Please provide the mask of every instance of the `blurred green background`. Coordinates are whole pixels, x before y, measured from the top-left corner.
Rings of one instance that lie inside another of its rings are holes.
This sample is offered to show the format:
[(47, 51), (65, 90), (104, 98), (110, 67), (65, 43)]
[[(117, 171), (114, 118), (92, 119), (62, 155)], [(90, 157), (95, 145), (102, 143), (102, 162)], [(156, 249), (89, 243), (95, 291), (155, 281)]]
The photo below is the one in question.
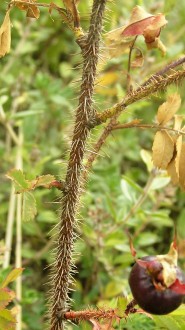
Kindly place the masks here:
[[(179, 264), (185, 270), (185, 194), (171, 183), (165, 171), (155, 173), (151, 172), (149, 159), (154, 135), (154, 131), (133, 129), (117, 130), (110, 135), (93, 167), (86, 193), (82, 196), (79, 219), (78, 233), (81, 237), (76, 241), (75, 250), (77, 254), (75, 261), (78, 271), (75, 277), (75, 290), (71, 295), (73, 300), (72, 308), (80, 310), (88, 306), (115, 307), (117, 296), (122, 295), (131, 299), (128, 283), (128, 276), (133, 260), (130, 252), (128, 238), (125, 232), (126, 225), (132, 234), (135, 247), (139, 256), (166, 253), (172, 240), (174, 222), (177, 226), (179, 239)], [(6, 117), (17, 132), (21, 126), (23, 133), (23, 169), (27, 178), (34, 178), (38, 175), (51, 174), (64, 179), (79, 89), (79, 81), (81, 73), (81, 58), (79, 49), (72, 34), (55, 11), (50, 15), (47, 9), (42, 8), (39, 20), (28, 20), (23, 12), (15, 8), (11, 11), (12, 31), (12, 40), (11, 53), (0, 60), (0, 104), (6, 113)], [(52, 246), (55, 240), (49, 231), (57, 224), (60, 204), (60, 193), (53, 189), (49, 190), (40, 188), (33, 192), (37, 202), (38, 212), (34, 221), (22, 223), (23, 237), (22, 256), (25, 269), (23, 276), (23, 329), (40, 330), (44, 328), (49, 272), (48, 266), (52, 261)], [(140, 84), (153, 73), (169, 62), (183, 55), (185, 48), (185, 1), (126, 1), (109, 1), (105, 24), (105, 33), (122, 25), (129, 19), (132, 8), (136, 5), (144, 6), (147, 11), (154, 14), (161, 12), (167, 15), (168, 25), (162, 30), (161, 38), (167, 48), (167, 55), (163, 58), (158, 50), (147, 51), (142, 36), (137, 41), (144, 55), (144, 64), (142, 68), (134, 69), (131, 73), (134, 86)], [(117, 58), (106, 60), (99, 77), (102, 82), (97, 86), (95, 98), (97, 109), (101, 110), (112, 105), (121, 99), (126, 94), (126, 74), (128, 58), (128, 53)], [(4, 175), (15, 166), (17, 148), (10, 138), (6, 128), (1, 124), (0, 129), (0, 234), (0, 245), (3, 250), (11, 186), (11, 182)], [(164, 92), (130, 106), (125, 114), (119, 119), (123, 122), (139, 117), (146, 123), (153, 123), (158, 106), (167, 98)], [(134, 315), (125, 323), (120, 325), (120, 329), (170, 329), (169, 322), (165, 321), (165, 317), (156, 319), (156, 323), (142, 315)], [(79, 8), (83, 28), (87, 30), (91, 1), (81, 0)], [(166, 93), (178, 92), (183, 100), (179, 113), (185, 114), (184, 83), (180, 86), (171, 86)], [(102, 131), (102, 126), (94, 129), (88, 148), (94, 143)], [(0, 23), (5, 15), (6, 2), (0, 3)], [(14, 266), (15, 257), (14, 248), (16, 231), (14, 230), (13, 248), (10, 265)], [(88, 323), (77, 325), (78, 329), (92, 329)], [(150, 179), (152, 182), (146, 194), (144, 188)], [(7, 270), (1, 269), (0, 278), (3, 278)], [(134, 208), (135, 212), (129, 215), (129, 211)], [(61, 1), (55, 0), (56, 4), (61, 5)], [(176, 316), (175, 325), (180, 320)], [(70, 324), (69, 329), (77, 328)], [(4, 260), (1, 254), (1, 265)]]

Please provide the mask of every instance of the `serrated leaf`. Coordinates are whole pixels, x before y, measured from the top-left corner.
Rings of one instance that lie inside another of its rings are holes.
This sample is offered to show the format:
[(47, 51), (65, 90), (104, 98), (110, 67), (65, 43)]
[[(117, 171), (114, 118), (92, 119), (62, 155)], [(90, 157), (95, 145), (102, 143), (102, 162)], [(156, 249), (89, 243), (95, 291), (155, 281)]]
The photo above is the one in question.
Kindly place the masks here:
[(174, 148), (174, 144), (173, 140), (169, 134), (165, 131), (158, 131), (155, 135), (152, 149), (153, 153), (152, 157), (154, 165), (158, 168), (162, 169), (166, 169), (171, 160), (173, 156)]
[(24, 191), (30, 188), (30, 184), (28, 180), (25, 179), (25, 175), (24, 174), (21, 170), (13, 169), (14, 170), (9, 171), (6, 176), (13, 181), (13, 182), (15, 186), (15, 192), (18, 193), (21, 191)]
[(160, 125), (164, 125), (173, 118), (173, 117), (178, 110), (181, 104), (181, 99), (179, 94), (175, 93), (173, 94), (168, 96), (167, 101), (162, 104), (159, 108), (157, 114), (157, 120)]
[(12, 314), (10, 310), (4, 309), (5, 310), (0, 310), (0, 329), (2, 330), (6, 330), (15, 329), (16, 319)]
[(5, 308), (9, 303), (15, 296), (15, 293), (13, 296), (13, 291), (9, 291), (8, 289), (4, 288), (0, 288), (0, 310)]
[(4, 20), (0, 28), (0, 57), (2, 57), (10, 51), (11, 41), (11, 26), (10, 15), (10, 11), (9, 9), (6, 13)]
[(48, 188), (53, 181), (55, 181), (55, 177), (53, 175), (47, 174), (49, 175), (45, 175), (37, 177), (37, 179), (33, 180), (35, 181), (30, 182), (30, 187), (31, 185), (32, 189), (34, 189), (40, 186), (42, 186)]
[(22, 221), (23, 221), (27, 222), (32, 220), (36, 217), (35, 216), (37, 213), (36, 201), (35, 198), (31, 192), (26, 192), (23, 194), (23, 198), (22, 215)]
[(8, 286), (8, 284), (17, 279), (17, 277), (21, 275), (24, 269), (25, 268), (16, 268), (12, 270), (7, 276), (0, 286), (0, 288), (3, 288)]

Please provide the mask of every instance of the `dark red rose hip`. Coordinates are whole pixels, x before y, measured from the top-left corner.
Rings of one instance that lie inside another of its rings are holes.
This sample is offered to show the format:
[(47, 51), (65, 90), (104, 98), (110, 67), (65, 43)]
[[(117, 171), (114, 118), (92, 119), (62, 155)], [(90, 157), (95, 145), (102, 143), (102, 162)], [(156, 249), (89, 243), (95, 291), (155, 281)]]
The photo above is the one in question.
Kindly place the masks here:
[(129, 278), (129, 284), (134, 298), (137, 302), (140, 307), (147, 312), (158, 315), (167, 314), (178, 308), (181, 304), (185, 296), (185, 276), (179, 267), (177, 267), (177, 252), (176, 248), (172, 242), (172, 244), (169, 252), (167, 255), (151, 256), (144, 257), (140, 259), (137, 259), (131, 271)]

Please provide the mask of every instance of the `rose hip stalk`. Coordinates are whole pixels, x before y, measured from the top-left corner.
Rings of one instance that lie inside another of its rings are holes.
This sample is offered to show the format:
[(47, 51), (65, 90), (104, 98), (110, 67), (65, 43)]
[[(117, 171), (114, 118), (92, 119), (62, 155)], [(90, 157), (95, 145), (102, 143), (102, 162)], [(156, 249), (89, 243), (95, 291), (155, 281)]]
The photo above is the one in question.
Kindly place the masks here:
[(168, 254), (164, 255), (151, 256), (147, 256), (137, 260), (132, 269), (129, 278), (129, 284), (134, 298), (139, 306), (148, 313), (160, 315), (163, 314), (167, 314), (171, 312), (179, 307), (183, 301), (185, 297), (185, 276), (182, 271), (177, 265), (177, 261), (178, 257), (177, 248), (175, 242), (173, 242), (170, 247)]

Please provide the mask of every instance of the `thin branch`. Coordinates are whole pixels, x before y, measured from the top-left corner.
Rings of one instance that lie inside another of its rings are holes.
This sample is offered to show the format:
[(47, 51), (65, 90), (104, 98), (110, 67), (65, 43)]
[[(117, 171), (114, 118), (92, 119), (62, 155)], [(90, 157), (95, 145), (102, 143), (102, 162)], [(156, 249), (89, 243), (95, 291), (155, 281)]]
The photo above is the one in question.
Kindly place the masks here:
[(151, 82), (143, 87), (142, 84), (140, 87), (128, 94), (126, 96), (123, 100), (112, 107), (102, 112), (97, 114), (97, 125), (107, 121), (107, 119), (112, 118), (114, 115), (119, 114), (125, 110), (127, 106), (132, 104), (138, 101), (150, 96), (159, 91), (165, 90), (168, 86), (174, 83), (178, 84), (179, 83), (185, 78), (185, 70), (181, 70), (183, 71), (178, 71), (166, 77), (158, 76), (157, 79), (153, 78), (152, 78)]
[[(121, 106), (121, 102), (112, 107), (111, 109), (113, 113), (112, 117), (97, 141), (93, 147), (93, 149), (94, 153), (89, 155), (85, 168), (86, 168), (86, 172), (84, 172), (84, 177), (87, 181), (88, 172), (91, 168), (94, 161), (99, 153), (100, 150), (102, 146), (112, 131), (114, 127), (116, 127), (118, 118), (122, 109)], [(154, 79), (153, 76), (162, 74), (166, 73), (169, 69), (174, 68), (184, 63), (185, 61), (185, 57), (182, 58), (169, 64), (155, 74), (150, 77), (143, 85), (147, 84), (146, 85)], [(136, 92), (142, 90), (142, 84), (136, 91)], [(133, 95), (132, 94), (132, 93), (125, 96), (127, 97), (129, 101), (129, 96)], [(109, 109), (104, 112), (105, 114), (106, 112), (111, 113), (110, 109)], [(184, 76), (184, 70), (183, 72), (183, 78)], [(125, 109), (124, 105), (123, 107), (122, 105), (123, 109)], [(175, 73), (178, 74), (178, 73), (179, 72)]]
[(183, 64), (184, 62), (185, 64), (185, 56), (177, 60), (173, 61), (158, 71), (150, 77), (147, 81), (142, 84), (143, 87), (150, 83), (152, 80), (160, 76), (164, 76), (168, 71), (173, 69)]
[(132, 52), (134, 48), (135, 43), (137, 38), (137, 36), (136, 36), (133, 41), (130, 47), (128, 61), (127, 76), (127, 92), (128, 94), (131, 90), (131, 75), (130, 77), (131, 64)]
[(10, 136), (16, 145), (19, 145), (19, 139), (12, 127), (10, 123), (6, 120), (6, 116), (2, 106), (0, 106), (0, 123), (2, 123), (7, 130)]
[[(73, 5), (74, 5), (73, 9), (73, 13), (67, 9), (60, 7), (54, 3), (51, 2), (50, 4), (42, 3), (31, 3), (28, 1), (22, 1), (24, 5), (28, 5), (28, 7), (32, 5), (36, 6), (37, 7), (41, 7), (48, 8), (50, 12), (54, 9), (55, 10), (60, 14), (64, 21), (68, 26), (74, 33), (74, 34), (77, 39), (83, 36), (84, 34), (82, 29), (80, 25), (80, 21), (78, 13), (74, 0), (72, 0)], [(12, 0), (9, 4), (8, 8), (12, 8), (13, 6), (20, 5), (20, 1), (14, 0)]]
[(185, 131), (183, 130), (178, 130), (165, 126), (163, 126), (155, 124), (149, 125), (151, 124), (139, 124), (132, 122), (124, 124), (116, 124), (116, 125), (112, 127), (112, 130), (122, 129), (133, 128), (139, 128), (143, 129), (145, 128), (161, 130), (165, 130), (174, 132), (179, 135), (185, 135)]
[(6, 232), (5, 243), (5, 251), (4, 255), (3, 268), (7, 268), (9, 266), (10, 262), (11, 251), (12, 245), (13, 229), (15, 214), (15, 205), (16, 199), (15, 190), (13, 184), (12, 184), (10, 196), (9, 202), (9, 206), (7, 220)]
[(118, 322), (122, 319), (125, 319), (125, 322), (129, 314), (138, 312), (136, 311), (138, 310), (134, 307), (138, 304), (134, 298), (126, 307), (125, 311), (120, 315), (120, 312), (116, 309), (100, 309), (76, 311), (70, 311), (65, 313), (64, 315), (66, 319), (71, 320), (79, 320), (77, 321), (87, 320), (91, 321), (92, 320), (99, 320), (103, 319), (104, 321), (111, 320), (117, 320)]

